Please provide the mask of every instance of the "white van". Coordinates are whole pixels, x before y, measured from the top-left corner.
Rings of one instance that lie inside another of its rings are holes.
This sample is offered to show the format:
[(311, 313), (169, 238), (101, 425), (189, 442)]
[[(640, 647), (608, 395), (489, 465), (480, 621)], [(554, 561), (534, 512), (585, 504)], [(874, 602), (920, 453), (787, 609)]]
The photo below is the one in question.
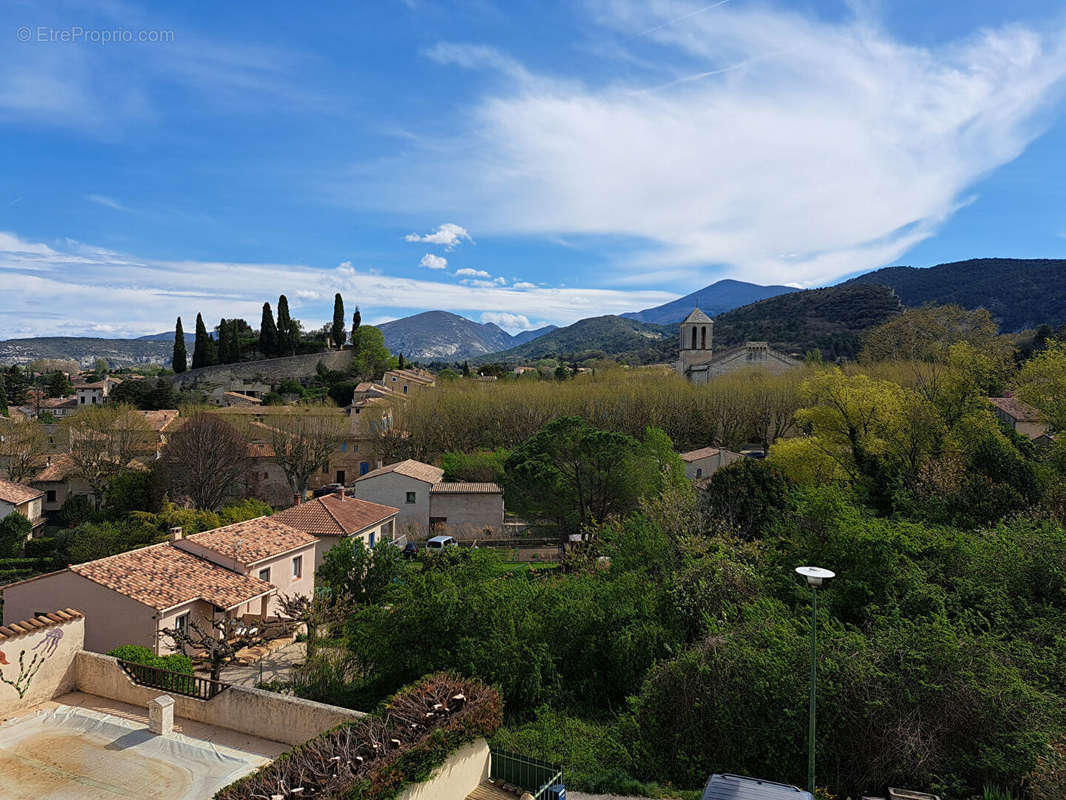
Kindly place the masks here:
[(427, 550), (431, 552), (440, 551), (449, 547), (454, 547), (458, 545), (457, 541), (452, 536), (446, 535), (438, 535), (427, 540), (426, 545)]

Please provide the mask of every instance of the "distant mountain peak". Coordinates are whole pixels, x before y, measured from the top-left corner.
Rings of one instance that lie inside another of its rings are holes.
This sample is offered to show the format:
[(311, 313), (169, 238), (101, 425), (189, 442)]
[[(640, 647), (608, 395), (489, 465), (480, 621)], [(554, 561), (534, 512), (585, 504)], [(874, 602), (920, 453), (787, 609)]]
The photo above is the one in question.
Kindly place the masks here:
[(695, 292), (660, 306), (636, 312), (624, 313), (622, 317), (652, 324), (678, 324), (695, 308), (712, 317), (749, 304), (783, 294), (797, 291), (795, 287), (779, 286), (765, 286), (728, 278), (719, 280)]
[(420, 313), (378, 325), (385, 337), (386, 345), (392, 353), (403, 353), (407, 358), (424, 362), (441, 361), (446, 362), (466, 360), (513, 347), (554, 329), (554, 325), (513, 336), (492, 322), (480, 323), (450, 312), (435, 310)]

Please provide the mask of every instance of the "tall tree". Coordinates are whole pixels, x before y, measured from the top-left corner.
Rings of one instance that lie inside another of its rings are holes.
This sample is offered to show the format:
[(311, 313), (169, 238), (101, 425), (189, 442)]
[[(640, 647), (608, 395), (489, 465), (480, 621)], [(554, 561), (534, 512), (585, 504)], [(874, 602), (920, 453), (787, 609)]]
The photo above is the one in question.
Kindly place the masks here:
[(38, 422), (26, 421), (19, 423), (11, 424), (0, 438), (0, 453), (6, 462), (7, 477), (11, 482), (20, 483), (28, 481), (43, 465), (46, 445), (44, 429)]
[(22, 369), (17, 365), (13, 365), (7, 369), (5, 380), (7, 399), (9, 404), (17, 406), (25, 403), (29, 386), (29, 381)]
[(61, 371), (55, 371), (50, 377), (47, 384), (47, 392), (49, 397), (54, 398), (60, 398), (65, 397), (71, 393), (73, 389), (67, 374)]
[(294, 493), (302, 498), (307, 491), (310, 477), (321, 470), (328, 468), (330, 456), (335, 452), (348, 426), (343, 411), (331, 406), (312, 407), (298, 406), (289, 412), (265, 417), (263, 421), (271, 430), (271, 442), (275, 460), (284, 472)]
[(286, 296), (283, 294), (279, 296), (277, 316), (277, 327), (279, 347), (279, 353), (283, 355), (295, 355), (296, 338), (293, 322), (290, 316), (288, 301)]
[(202, 314), (197, 313), (193, 359), (192, 364), (193, 369), (211, 365), (216, 363), (215, 344), (208, 335), (207, 331), (202, 318)]
[(353, 339), (353, 371), (359, 376), (370, 379), (377, 379), (381, 377), (384, 371), (392, 366), (392, 357), (385, 345), (384, 336), (378, 328), (369, 325), (360, 327)]
[(356, 341), (358, 332), (361, 324), (361, 314), (358, 306), (357, 305), (353, 314), (351, 337), (354, 346)]
[(179, 315), (176, 324), (172, 360), (172, 368), (175, 373), (182, 373), (188, 369), (186, 348), (182, 322)]
[(247, 443), (236, 428), (215, 414), (197, 411), (169, 436), (161, 454), (161, 462), (173, 496), (187, 496), (199, 510), (214, 510), (220, 507), (225, 499), (247, 470)]
[(332, 327), (331, 330), (331, 341), (336, 348), (340, 349), (346, 340), (344, 325), (345, 320), (343, 302), (342, 297), (340, 293), (336, 293), (335, 296)]
[(406, 363), (404, 357), (401, 352), (398, 356), (398, 369), (403, 369), (406, 367)]
[(5, 377), (2, 371), (0, 371), (0, 416), (6, 417), (8, 414), (8, 400)]
[(278, 333), (270, 303), (266, 301), (263, 305), (262, 316), (259, 334), (259, 349), (264, 356), (270, 357), (276, 355), (278, 348)]
[(98, 502), (112, 478), (127, 468), (134, 456), (152, 454), (157, 439), (144, 416), (128, 405), (119, 405), (86, 406), (73, 415), (64, 419), (63, 424), (69, 438), (70, 456), (78, 474), (89, 484)]

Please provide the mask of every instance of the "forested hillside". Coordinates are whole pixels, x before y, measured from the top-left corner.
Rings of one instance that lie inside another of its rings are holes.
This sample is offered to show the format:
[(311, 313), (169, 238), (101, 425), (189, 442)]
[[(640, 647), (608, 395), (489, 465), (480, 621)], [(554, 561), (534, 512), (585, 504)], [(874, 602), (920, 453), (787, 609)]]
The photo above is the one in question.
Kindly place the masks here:
[(1047, 324), (1066, 322), (1066, 259), (1027, 259), (985, 258), (943, 264), (927, 268), (904, 266), (883, 268), (857, 277), (843, 285), (880, 284), (892, 288), (905, 306), (918, 306), (928, 303), (940, 305), (956, 304), (968, 309), (983, 307), (989, 310), (1003, 332), (1014, 332)]
[(625, 363), (640, 364), (676, 359), (677, 337), (675, 326), (658, 326), (610, 315), (581, 320), (569, 326), (557, 329), (525, 344), (483, 357), (481, 361), (510, 362), (523, 362), (546, 358), (557, 358), (569, 361), (578, 361), (594, 357), (611, 356)]

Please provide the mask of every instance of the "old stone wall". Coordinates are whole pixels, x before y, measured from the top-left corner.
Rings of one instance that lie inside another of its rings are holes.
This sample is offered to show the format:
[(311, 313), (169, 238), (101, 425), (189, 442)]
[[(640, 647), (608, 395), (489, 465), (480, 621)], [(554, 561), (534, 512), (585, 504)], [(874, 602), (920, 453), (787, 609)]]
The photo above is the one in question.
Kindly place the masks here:
[(299, 379), (314, 376), (319, 361), (330, 370), (346, 371), (351, 364), (352, 350), (332, 351), (263, 360), (211, 366), (192, 369), (169, 377), (175, 388), (208, 390), (222, 386), (228, 391), (239, 391), (247, 384), (262, 384), (275, 385), (285, 378)]

